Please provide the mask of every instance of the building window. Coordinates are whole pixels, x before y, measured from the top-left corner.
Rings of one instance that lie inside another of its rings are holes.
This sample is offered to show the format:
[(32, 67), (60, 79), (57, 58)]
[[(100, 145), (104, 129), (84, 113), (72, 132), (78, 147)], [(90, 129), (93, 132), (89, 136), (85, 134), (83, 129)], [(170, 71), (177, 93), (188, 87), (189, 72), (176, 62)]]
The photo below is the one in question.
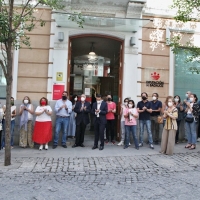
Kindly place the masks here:
[(191, 91), (192, 93), (196, 94), (199, 99), (200, 99), (200, 86), (199, 88), (200, 82), (200, 63), (196, 61), (192, 62), (186, 62), (186, 61), (188, 54), (185, 53), (184, 49), (180, 49), (178, 54), (175, 55), (175, 61), (174, 86), (174, 95), (178, 95), (180, 96), (182, 101), (186, 98), (185, 95), (185, 94), (187, 91)]

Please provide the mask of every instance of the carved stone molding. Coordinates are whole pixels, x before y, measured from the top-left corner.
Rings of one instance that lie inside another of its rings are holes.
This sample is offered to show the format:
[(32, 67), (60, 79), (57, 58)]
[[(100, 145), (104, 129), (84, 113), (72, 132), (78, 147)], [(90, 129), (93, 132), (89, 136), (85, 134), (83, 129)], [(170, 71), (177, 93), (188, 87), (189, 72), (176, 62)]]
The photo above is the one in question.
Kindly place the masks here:
[(127, 9), (127, 12), (126, 17), (129, 18), (141, 18), (142, 11), (144, 7), (145, 4), (137, 3), (129, 2)]
[(128, 46), (124, 48), (124, 50), (125, 54), (129, 54), (138, 55), (138, 48), (136, 47), (128, 47)]
[(115, 32), (110, 32), (106, 31), (106, 33), (102, 31), (97, 31), (87, 30), (89, 31), (85, 30), (83, 31), (81, 30), (73, 30), (69, 31), (69, 36), (79, 35), (84, 34), (99, 34), (109, 36), (115, 37), (123, 40), (125, 39), (125, 35), (123, 34), (122, 34)]

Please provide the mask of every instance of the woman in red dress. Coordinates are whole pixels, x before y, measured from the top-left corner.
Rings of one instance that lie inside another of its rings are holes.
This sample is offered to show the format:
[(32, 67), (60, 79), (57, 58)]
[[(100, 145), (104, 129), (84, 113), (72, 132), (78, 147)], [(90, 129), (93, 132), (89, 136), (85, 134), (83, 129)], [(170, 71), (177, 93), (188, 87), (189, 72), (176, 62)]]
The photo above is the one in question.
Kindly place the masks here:
[(48, 147), (48, 142), (52, 140), (52, 123), (51, 118), (52, 110), (50, 106), (48, 104), (48, 100), (44, 97), (42, 97), (39, 102), (40, 106), (37, 107), (35, 111), (36, 117), (34, 129), (33, 136), (33, 141), (39, 144), (40, 144), (39, 150), (41, 150), (43, 149), (43, 145), (45, 145), (45, 148), (47, 151)]

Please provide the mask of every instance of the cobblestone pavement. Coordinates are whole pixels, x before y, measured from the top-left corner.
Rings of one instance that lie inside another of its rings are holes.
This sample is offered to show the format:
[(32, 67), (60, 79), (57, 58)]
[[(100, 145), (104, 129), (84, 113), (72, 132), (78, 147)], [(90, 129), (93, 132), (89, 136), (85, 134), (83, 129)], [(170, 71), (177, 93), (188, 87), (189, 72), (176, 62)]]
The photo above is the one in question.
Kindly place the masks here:
[(116, 200), (120, 199), (133, 200), (141, 200), (146, 199), (150, 200), (175, 199), (185, 200), (192, 199), (200, 199), (200, 152), (177, 153), (172, 156), (168, 156), (159, 154), (149, 155), (118, 156), (100, 157), (70, 157), (66, 158), (36, 157), (20, 157), (12, 159), (12, 165), (7, 167), (3, 167), (3, 154), (1, 150), (0, 157), (0, 194), (0, 198), (5, 200), (10, 199), (31, 200), (58, 199), (83, 200), (87, 199), (92, 200)]

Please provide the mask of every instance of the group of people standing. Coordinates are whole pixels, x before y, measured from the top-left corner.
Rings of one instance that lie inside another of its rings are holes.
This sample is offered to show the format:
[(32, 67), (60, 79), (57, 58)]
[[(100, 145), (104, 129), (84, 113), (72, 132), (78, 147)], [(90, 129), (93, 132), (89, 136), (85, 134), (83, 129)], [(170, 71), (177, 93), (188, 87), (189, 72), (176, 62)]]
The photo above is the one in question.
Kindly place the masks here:
[[(179, 137), (180, 123), (184, 118), (188, 144), (184, 147), (191, 150), (196, 148), (197, 134), (196, 130), (197, 122), (199, 123), (200, 107), (197, 96), (189, 91), (186, 94), (186, 98), (182, 103), (179, 95), (174, 96), (176, 97), (168, 96), (163, 104), (158, 100), (159, 96), (157, 93), (153, 93), (151, 102), (148, 99), (148, 95), (145, 91), (141, 95), (142, 100), (138, 102), (136, 106), (134, 101), (128, 98), (124, 98), (124, 103), (121, 107), (121, 140), (118, 145), (123, 145), (126, 150), (130, 145), (130, 134), (132, 133), (134, 144), (137, 150), (144, 145), (143, 138), (145, 124), (148, 135), (148, 143), (150, 148), (154, 150), (154, 144), (158, 144), (159, 140), (159, 129), (161, 122), (163, 125), (161, 144), (161, 153), (172, 155), (175, 143), (179, 143)], [(86, 127), (90, 122), (90, 118), (89, 114), (93, 114), (94, 131), (95, 135), (94, 140), (93, 150), (99, 148), (99, 150), (104, 150), (104, 144), (110, 142), (115, 145), (114, 135), (116, 104), (112, 101), (112, 97), (109, 93), (103, 101), (101, 94), (96, 94), (96, 101), (91, 105), (86, 99), (86, 95), (82, 94), (79, 101), (77, 95), (73, 95), (72, 101), (69, 100), (67, 91), (62, 92), (62, 98), (57, 101), (54, 109), (56, 114), (55, 131), (53, 141), (53, 149), (57, 148), (61, 129), (62, 129), (62, 133), (61, 144), (63, 148), (67, 148), (67, 137), (75, 137), (75, 143), (71, 146), (74, 148), (79, 146), (84, 148), (84, 138)], [(29, 144), (29, 148), (33, 148), (35, 143), (39, 144), (39, 150), (48, 149), (48, 144), (52, 139), (52, 120), (51, 122), (52, 109), (48, 104), (48, 100), (44, 97), (40, 98), (39, 105), (34, 112), (33, 106), (29, 97), (25, 96), (19, 109), (20, 121), (20, 130), (19, 147), (26, 148)], [(14, 104), (14, 99), (12, 96), (11, 101), (11, 148), (13, 148), (13, 136), (15, 123), (16, 107)], [(4, 132), (1, 145), (4, 149), (5, 143), (5, 134)], [(139, 140), (137, 136), (137, 120), (139, 123)], [(36, 117), (34, 126), (34, 130), (32, 130), (33, 124), (33, 117), (34, 113)], [(100, 139), (100, 147), (97, 146)], [(3, 131), (5, 126), (3, 122)], [(3, 109), (5, 113), (5, 105)]]

